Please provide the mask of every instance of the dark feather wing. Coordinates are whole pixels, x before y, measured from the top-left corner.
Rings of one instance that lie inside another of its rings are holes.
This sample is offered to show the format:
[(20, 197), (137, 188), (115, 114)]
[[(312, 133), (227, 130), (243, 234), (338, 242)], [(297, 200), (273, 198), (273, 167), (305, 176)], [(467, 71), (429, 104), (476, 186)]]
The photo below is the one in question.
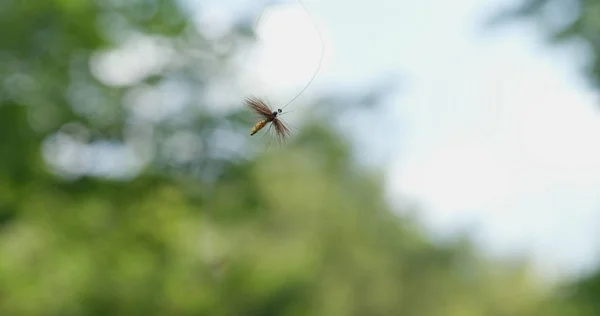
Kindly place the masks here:
[(246, 106), (250, 109), (257, 114), (266, 118), (270, 117), (272, 116), (272, 112), (270, 108), (266, 105), (266, 103), (259, 99), (255, 97), (248, 97), (245, 101)]
[(280, 143), (287, 139), (287, 138), (291, 136), (291, 133), (289, 129), (280, 119), (276, 118), (272, 121), (272, 123), (274, 127)]

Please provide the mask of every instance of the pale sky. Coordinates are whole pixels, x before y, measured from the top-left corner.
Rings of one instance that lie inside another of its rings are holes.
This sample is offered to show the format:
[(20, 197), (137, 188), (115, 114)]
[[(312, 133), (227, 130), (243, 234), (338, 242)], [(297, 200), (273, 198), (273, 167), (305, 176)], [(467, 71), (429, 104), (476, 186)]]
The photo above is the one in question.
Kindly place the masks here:
[[(422, 218), (435, 234), (443, 235), (466, 225), (472, 228), (481, 246), (495, 253), (525, 252), (533, 255), (541, 268), (552, 275), (578, 272), (596, 263), (599, 248), (600, 212), (600, 110), (599, 98), (587, 88), (578, 69), (587, 58), (577, 46), (558, 48), (548, 46), (529, 24), (519, 24), (488, 32), (482, 29), (483, 19), (509, 3), (505, 1), (383, 0), (360, 1), (338, 0), (305, 0), (304, 3), (317, 20), (326, 40), (326, 55), (323, 67), (308, 96), (329, 86), (361, 84), (390, 73), (402, 75), (404, 88), (385, 103), (387, 119), (395, 123), (381, 136), (389, 148), (382, 148), (382, 140), (372, 150), (386, 150), (387, 187), (390, 200), (397, 205), (408, 199), (421, 207)], [(242, 80), (249, 91), (258, 91), (275, 100), (287, 100), (301, 88), (311, 76), (319, 56), (320, 42), (312, 22), (297, 2), (291, 0), (287, 6), (274, 6), (264, 13), (257, 25), (261, 41), (255, 54), (242, 63), (245, 75)], [(224, 3), (205, 11), (226, 16)], [(250, 1), (231, 0), (239, 10), (250, 7)]]

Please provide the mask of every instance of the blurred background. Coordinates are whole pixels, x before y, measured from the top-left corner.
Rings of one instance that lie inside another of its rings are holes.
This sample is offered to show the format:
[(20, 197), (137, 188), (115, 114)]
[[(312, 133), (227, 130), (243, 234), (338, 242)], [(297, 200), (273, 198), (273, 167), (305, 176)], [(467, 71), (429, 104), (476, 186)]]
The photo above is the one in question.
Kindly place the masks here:
[[(600, 315), (600, 114), (600, 1), (535, 0), (493, 1), (304, 0), (310, 16), (296, 0), (97, 0), (1, 0), (0, 5), (0, 315), (511, 315)], [(293, 136), (286, 144), (266, 146), (268, 136), (248, 134), (257, 119), (241, 103), (248, 94), (264, 98), (276, 109), (299, 93), (315, 71), (323, 47), (324, 62), (312, 86), (287, 108), (283, 119), (292, 126)]]

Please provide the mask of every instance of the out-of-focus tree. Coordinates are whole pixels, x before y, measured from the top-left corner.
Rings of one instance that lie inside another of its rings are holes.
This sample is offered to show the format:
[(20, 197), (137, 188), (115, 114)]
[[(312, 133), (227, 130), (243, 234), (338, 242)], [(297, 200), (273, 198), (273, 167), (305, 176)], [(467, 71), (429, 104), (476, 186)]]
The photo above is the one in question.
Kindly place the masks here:
[(36, 1), (1, 0), (0, 4), (0, 238), (0, 315), (452, 315), (548, 315), (544, 284), (538, 284), (525, 264), (486, 259), (466, 240), (458, 239), (445, 245), (434, 243), (411, 217), (397, 215), (385, 204), (381, 179), (353, 161), (349, 143), (319, 117), (330, 109), (342, 110), (333, 97), (320, 102), (316, 113), (287, 146), (255, 157), (245, 144), (248, 131), (247, 113), (227, 106), (229, 101), (208, 104), (206, 96), (216, 83), (233, 76), (235, 53), (253, 43), (251, 26), (241, 22), (217, 35), (206, 31), (183, 4), (172, 0), (97, 1), (41, 0)]
[(574, 1), (562, 0), (523, 0), (513, 7), (502, 11), (491, 19), (491, 23), (497, 25), (513, 22), (517, 20), (528, 19), (537, 23), (541, 30), (551, 42), (558, 44), (571, 42), (577, 44), (581, 50), (581, 54), (578, 54), (578, 60), (573, 64), (584, 65), (582, 70), (594, 86), (600, 87), (600, 41), (598, 37), (600, 29), (600, 1), (592, 0), (578, 0)]
[[(553, 43), (558, 44), (569, 42), (577, 43), (582, 52), (578, 57), (585, 56), (586, 58), (582, 72), (590, 81), (592, 87), (600, 92), (600, 1), (592, 0), (567, 1), (563, 0), (523, 0), (513, 9), (508, 9), (495, 17), (494, 22), (503, 24), (525, 19), (537, 21), (541, 29)], [(594, 272), (563, 285), (563, 289), (555, 295), (556, 301), (567, 302), (569, 306), (556, 315), (600, 315), (600, 268)], [(574, 60), (574, 64), (580, 65), (582, 60)]]
[(599, 269), (567, 287), (568, 294), (563, 297), (582, 307), (582, 315), (596, 315), (600, 314), (600, 269)]

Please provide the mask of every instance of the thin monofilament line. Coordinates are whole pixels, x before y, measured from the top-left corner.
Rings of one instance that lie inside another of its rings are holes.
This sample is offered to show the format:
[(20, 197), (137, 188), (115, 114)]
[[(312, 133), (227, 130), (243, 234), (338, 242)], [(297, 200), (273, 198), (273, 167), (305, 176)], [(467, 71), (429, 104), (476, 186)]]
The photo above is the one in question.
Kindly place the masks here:
[(297, 0), (299, 4), (303, 7), (304, 10), (311, 19), (315, 28), (319, 35), (321, 43), (321, 52), (318, 64), (316, 69), (312, 77), (304, 88), (293, 98), (286, 104), (280, 109), (284, 109), (298, 98), (304, 91), (308, 89), (320, 70), (324, 55), (324, 41), (322, 33), (318, 26), (317, 22), (314, 18), (310, 13), (304, 4), (299, 0)]

